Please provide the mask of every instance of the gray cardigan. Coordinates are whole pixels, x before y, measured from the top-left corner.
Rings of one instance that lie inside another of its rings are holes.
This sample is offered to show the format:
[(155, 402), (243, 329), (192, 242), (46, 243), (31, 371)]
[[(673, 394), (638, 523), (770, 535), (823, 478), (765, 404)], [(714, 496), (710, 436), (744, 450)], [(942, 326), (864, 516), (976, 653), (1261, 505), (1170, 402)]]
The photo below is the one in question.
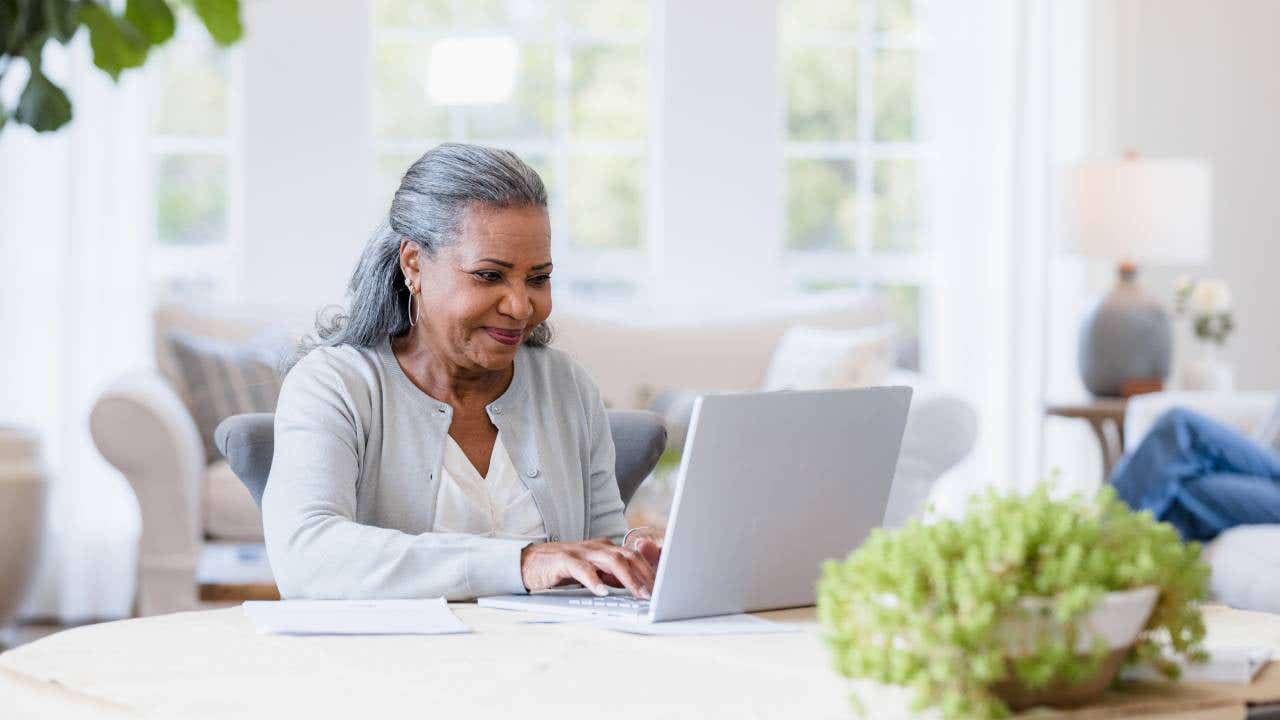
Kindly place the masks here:
[[(443, 597), (457, 599), (525, 591), (520, 572), (520, 551), (528, 542), (431, 532), (444, 445), (453, 412), (450, 406), (424, 393), (406, 377), (385, 338), (375, 349), (346, 346), (314, 349), (292, 368), (282, 385), (275, 417), (275, 450), (262, 505), (266, 547), (275, 578), (284, 598), (384, 598)], [(614, 470), (615, 451), (604, 407), (596, 386), (581, 367), (558, 349), (521, 346), (516, 354), (514, 375), (508, 390), (486, 408), (526, 486), (531, 490), (551, 541), (576, 541), (596, 537), (620, 538), (627, 528)]]

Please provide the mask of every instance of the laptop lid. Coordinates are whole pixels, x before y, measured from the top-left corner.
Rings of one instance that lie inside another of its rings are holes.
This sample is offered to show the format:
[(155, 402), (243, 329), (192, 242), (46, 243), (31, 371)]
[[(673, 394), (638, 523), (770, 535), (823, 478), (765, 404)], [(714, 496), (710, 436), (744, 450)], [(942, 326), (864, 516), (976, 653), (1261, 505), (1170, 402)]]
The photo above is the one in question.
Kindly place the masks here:
[(845, 556), (882, 523), (897, 462), (911, 396), (909, 387), (878, 387), (842, 390), (719, 394), (700, 397), (695, 403), (648, 618), (656, 621), (811, 605), (815, 602), (815, 587), (823, 560)]

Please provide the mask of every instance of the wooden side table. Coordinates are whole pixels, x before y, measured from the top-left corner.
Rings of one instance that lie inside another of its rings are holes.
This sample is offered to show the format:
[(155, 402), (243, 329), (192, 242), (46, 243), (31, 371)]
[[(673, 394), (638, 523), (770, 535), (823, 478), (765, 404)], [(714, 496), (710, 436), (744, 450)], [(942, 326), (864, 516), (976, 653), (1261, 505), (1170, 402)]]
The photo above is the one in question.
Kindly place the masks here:
[[(1128, 398), (1094, 398), (1080, 403), (1052, 404), (1046, 406), (1045, 413), (1049, 416), (1083, 419), (1088, 421), (1099, 443), (1102, 452), (1103, 482), (1107, 481), (1116, 462), (1125, 450), (1124, 419), (1128, 402)], [(1112, 429), (1108, 433), (1108, 425)]]

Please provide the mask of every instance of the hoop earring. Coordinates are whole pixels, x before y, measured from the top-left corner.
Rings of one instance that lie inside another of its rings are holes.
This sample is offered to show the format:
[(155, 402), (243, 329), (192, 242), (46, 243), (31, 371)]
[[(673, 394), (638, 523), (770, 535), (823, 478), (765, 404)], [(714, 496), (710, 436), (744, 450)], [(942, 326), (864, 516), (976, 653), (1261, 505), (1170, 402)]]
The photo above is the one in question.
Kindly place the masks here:
[(405, 277), (405, 286), (409, 293), (406, 311), (409, 323), (411, 327), (416, 326), (416, 321), (420, 315), (420, 302), (415, 313), (414, 298), (415, 294), (414, 289), (409, 279)]
[(407, 314), (410, 326), (412, 327), (416, 325), (416, 321), (420, 318), (420, 312), (421, 306), (420, 301), (415, 305), (415, 294), (410, 288), (410, 293), (407, 305)]

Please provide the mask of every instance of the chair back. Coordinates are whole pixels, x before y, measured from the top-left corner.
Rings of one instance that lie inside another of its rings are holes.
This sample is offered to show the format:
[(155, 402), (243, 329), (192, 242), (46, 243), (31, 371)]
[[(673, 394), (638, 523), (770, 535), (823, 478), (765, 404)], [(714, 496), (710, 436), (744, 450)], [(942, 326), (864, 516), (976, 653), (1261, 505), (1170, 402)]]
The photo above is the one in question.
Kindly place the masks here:
[[(274, 415), (270, 413), (250, 413), (228, 417), (219, 424), (215, 432), (215, 445), (227, 459), (230, 467), (248, 490), (259, 507), (270, 471), (274, 449)], [(651, 412), (635, 410), (609, 410), (607, 414), (616, 450), (615, 472), (623, 502), (627, 504), (643, 481), (654, 468), (666, 445), (666, 430), (659, 416)]]

